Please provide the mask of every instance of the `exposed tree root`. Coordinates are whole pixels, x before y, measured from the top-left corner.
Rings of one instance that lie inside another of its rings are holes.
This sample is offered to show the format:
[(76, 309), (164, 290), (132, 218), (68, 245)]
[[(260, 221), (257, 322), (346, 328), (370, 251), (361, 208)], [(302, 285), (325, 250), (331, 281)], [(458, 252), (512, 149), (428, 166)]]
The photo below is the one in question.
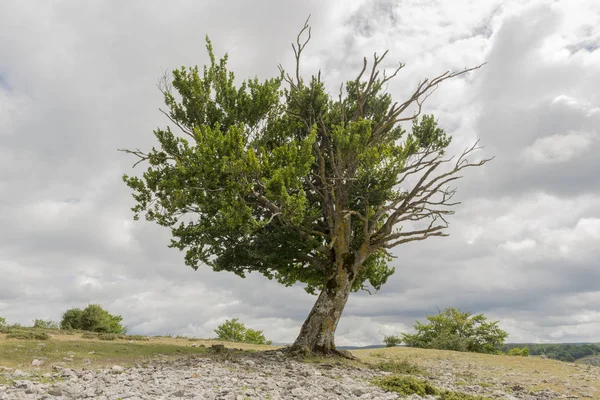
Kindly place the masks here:
[(352, 353), (346, 350), (339, 350), (335, 348), (331, 349), (324, 350), (312, 350), (306, 346), (292, 346), (285, 351), (285, 354), (289, 357), (298, 357), (302, 358), (311, 357), (320, 357), (337, 358), (341, 358), (351, 360), (358, 360)]

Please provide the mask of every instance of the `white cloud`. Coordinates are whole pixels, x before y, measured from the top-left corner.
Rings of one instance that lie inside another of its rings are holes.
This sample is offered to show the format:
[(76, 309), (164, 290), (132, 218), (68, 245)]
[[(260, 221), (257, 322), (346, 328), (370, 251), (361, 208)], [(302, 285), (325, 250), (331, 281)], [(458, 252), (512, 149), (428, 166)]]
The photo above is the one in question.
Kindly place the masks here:
[(589, 149), (590, 144), (596, 139), (596, 136), (590, 133), (580, 132), (570, 132), (566, 134), (558, 134), (536, 139), (534, 143), (523, 150), (523, 156), (525, 160), (531, 160), (536, 163), (562, 163), (567, 162), (580, 155), (584, 152)]
[(520, 241), (508, 241), (499, 245), (506, 250), (512, 252), (516, 252), (525, 251), (532, 248), (536, 246), (536, 241), (532, 239), (527, 238)]

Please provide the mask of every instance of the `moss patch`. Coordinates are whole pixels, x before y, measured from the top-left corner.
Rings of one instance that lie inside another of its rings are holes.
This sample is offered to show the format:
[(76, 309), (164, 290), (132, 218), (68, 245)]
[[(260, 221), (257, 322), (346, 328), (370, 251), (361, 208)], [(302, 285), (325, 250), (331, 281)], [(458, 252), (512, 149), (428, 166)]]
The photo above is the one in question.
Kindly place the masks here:
[(420, 375), (428, 375), (428, 371), (424, 368), (412, 363), (405, 359), (400, 361), (393, 360), (389, 361), (384, 361), (373, 365), (374, 369), (382, 371), (391, 372), (395, 374)]
[(416, 394), (420, 396), (431, 395), (439, 395), (440, 391), (434, 386), (427, 381), (410, 376), (394, 375), (384, 377), (382, 378), (376, 378), (372, 383), (389, 392), (395, 392), (405, 396)]

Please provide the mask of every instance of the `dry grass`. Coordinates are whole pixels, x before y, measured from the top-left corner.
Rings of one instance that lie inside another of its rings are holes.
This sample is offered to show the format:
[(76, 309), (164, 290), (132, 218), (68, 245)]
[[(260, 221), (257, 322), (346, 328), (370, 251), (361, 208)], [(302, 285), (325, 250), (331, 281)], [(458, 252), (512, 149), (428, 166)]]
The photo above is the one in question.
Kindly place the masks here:
[[(59, 331), (53, 331), (48, 340), (26, 340), (9, 338), (7, 334), (0, 334), (0, 366), (32, 371), (50, 371), (53, 365), (59, 365), (72, 368), (95, 369), (113, 365), (131, 366), (135, 364), (148, 362), (158, 356), (169, 359), (187, 355), (199, 355), (208, 353), (208, 348), (214, 344), (224, 344), (229, 348), (254, 351), (271, 349), (275, 347), (238, 343), (228, 343), (212, 340), (192, 340), (185, 338), (151, 337), (147, 340), (130, 340), (125, 337), (109, 341), (98, 338), (83, 339), (81, 332), (70, 332), (66, 334)], [(34, 368), (31, 363), (34, 359), (43, 360), (43, 365)]]
[(583, 397), (600, 398), (600, 368), (581, 364), (569, 363), (535, 357), (514, 357), (503, 355), (494, 355), (399, 347), (394, 348), (359, 350), (351, 352), (367, 364), (377, 364), (383, 361), (406, 361), (428, 370), (431, 376), (439, 376), (451, 371), (455, 381), (464, 384), (491, 384), (499, 389), (504, 390), (519, 386), (527, 390), (536, 392), (548, 389), (561, 393)]

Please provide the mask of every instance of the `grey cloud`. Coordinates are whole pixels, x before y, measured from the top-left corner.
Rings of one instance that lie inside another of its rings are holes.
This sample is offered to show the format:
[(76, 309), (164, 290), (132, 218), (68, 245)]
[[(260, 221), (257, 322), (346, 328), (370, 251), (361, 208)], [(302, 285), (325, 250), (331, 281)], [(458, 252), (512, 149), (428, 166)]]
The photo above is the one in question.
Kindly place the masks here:
[(600, 76), (592, 61), (598, 52), (585, 50), (594, 36), (593, 28), (570, 31), (570, 43), (583, 49), (560, 59), (559, 50), (545, 47), (575, 17), (547, 5), (524, 7), (518, 2), (432, 2), (425, 10), (417, 0), (400, 5), (391, 1), (311, 3), (262, 2), (145, 2), (143, 7), (114, 1), (84, 5), (72, 0), (30, 10), (23, 2), (9, 2), (10, 13), (0, 15), (0, 176), (0, 315), (14, 322), (29, 323), (35, 318), (59, 319), (64, 309), (96, 302), (121, 315), (133, 333), (168, 333), (210, 337), (214, 328), (226, 318), (238, 317), (276, 342), (292, 341), (315, 299), (297, 285), (287, 288), (253, 273), (245, 279), (203, 268), (195, 271), (184, 265), (181, 252), (168, 248), (169, 231), (143, 221), (132, 222), (130, 192), (121, 181), (122, 173), (141, 173), (130, 168), (134, 160), (115, 149), (154, 146), (153, 129), (168, 125), (157, 109), (163, 101), (155, 85), (162, 70), (205, 63), (204, 34), (211, 36), (217, 55), (230, 52), (230, 65), (239, 79), (277, 75), (277, 63), (292, 67), (291, 43), (310, 12), (314, 35), (301, 70), (308, 75), (321, 67), (333, 94), (341, 81), (354, 78), (364, 57), (390, 48), (386, 69), (403, 60), (408, 64), (389, 91), (400, 100), (421, 78), (487, 60), (487, 67), (441, 87), (426, 105), (454, 137), (453, 152), (481, 137), (485, 155), (497, 158), (478, 171), (469, 171), (458, 184), (460, 205), (451, 220), (450, 237), (403, 245), (395, 251), (397, 272), (377, 295), (353, 294), (338, 329), (338, 343), (347, 345), (379, 343), (385, 335), (409, 330), (414, 321), (450, 305), (499, 319), (515, 340), (565, 341), (597, 338), (598, 292), (596, 217), (600, 215), (597, 164), (598, 140), (590, 139), (588, 147), (572, 149), (575, 155), (560, 162), (534, 162), (523, 155), (537, 144), (544, 153), (555, 151), (540, 139), (572, 133), (598, 133), (599, 106), (594, 90), (600, 83)]

